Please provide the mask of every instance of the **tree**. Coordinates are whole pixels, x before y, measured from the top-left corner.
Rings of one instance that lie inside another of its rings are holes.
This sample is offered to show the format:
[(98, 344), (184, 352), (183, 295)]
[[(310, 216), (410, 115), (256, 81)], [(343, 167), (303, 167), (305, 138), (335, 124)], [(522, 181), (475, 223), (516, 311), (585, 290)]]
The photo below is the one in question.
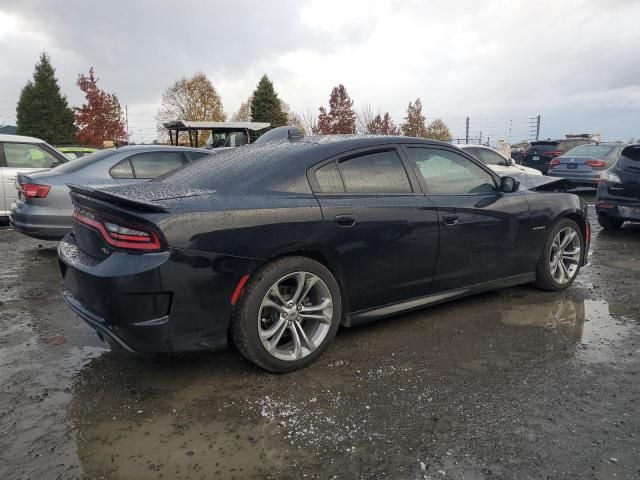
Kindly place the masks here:
[(296, 127), (305, 132), (306, 130), (303, 119), (301, 116), (291, 110), (289, 105), (285, 102), (281, 100), (281, 106), (287, 117), (287, 125)]
[(442, 119), (436, 119), (427, 126), (425, 138), (426, 138), (449, 142), (452, 140), (452, 135), (449, 129)]
[(319, 114), (315, 133), (326, 134), (348, 134), (356, 132), (356, 115), (353, 109), (353, 103), (348, 94), (344, 85), (340, 84), (332, 90), (329, 101), (329, 112), (323, 107), (319, 108)]
[(238, 122), (250, 122), (252, 118), (252, 113), (251, 106), (253, 99), (253, 95), (251, 95), (246, 101), (241, 104), (237, 112), (231, 117), (231, 121)]
[(76, 121), (79, 129), (78, 136), (78, 141), (82, 144), (101, 146), (105, 140), (110, 140), (116, 143), (126, 140), (125, 124), (123, 118), (123, 111), (116, 95), (107, 93), (101, 89), (97, 85), (99, 79), (95, 77), (93, 67), (91, 67), (88, 75), (80, 74), (77, 80), (77, 85), (85, 95), (86, 103), (75, 109)]
[(366, 125), (366, 133), (370, 134), (387, 135), (400, 135), (400, 130), (394, 123), (391, 118), (389, 113), (385, 111), (385, 113), (382, 117), (379, 113)]
[(404, 118), (406, 123), (402, 125), (402, 131), (405, 136), (418, 137), (425, 137), (426, 133), (425, 118), (422, 114), (422, 104), (420, 98), (417, 98), (415, 103), (409, 103), (407, 110), (407, 116)]
[[(223, 110), (221, 98), (211, 82), (203, 72), (196, 72), (191, 78), (183, 77), (177, 81), (164, 92), (161, 105), (157, 116), (159, 136), (166, 139), (167, 131), (163, 128), (163, 123), (179, 120), (190, 121), (226, 121), (226, 116)], [(202, 146), (206, 141), (206, 135), (199, 135), (199, 141)]]
[(370, 104), (367, 104), (358, 109), (356, 113), (356, 129), (358, 133), (364, 134), (369, 133), (368, 128), (371, 122), (375, 119), (376, 115), (380, 113), (379, 110), (375, 113)]
[(21, 92), (16, 111), (17, 123), (17, 134), (38, 137), (51, 144), (58, 145), (73, 144), (76, 139), (76, 130), (74, 112), (69, 106), (66, 97), (61, 94), (57, 79), (49, 57), (46, 53), (42, 53), (37, 64), (33, 76), (33, 80), (29, 80)]
[(287, 124), (287, 114), (283, 111), (282, 104), (278, 96), (270, 79), (266, 75), (263, 75), (254, 91), (251, 106), (251, 119), (255, 122), (268, 122), (273, 127), (283, 126)]

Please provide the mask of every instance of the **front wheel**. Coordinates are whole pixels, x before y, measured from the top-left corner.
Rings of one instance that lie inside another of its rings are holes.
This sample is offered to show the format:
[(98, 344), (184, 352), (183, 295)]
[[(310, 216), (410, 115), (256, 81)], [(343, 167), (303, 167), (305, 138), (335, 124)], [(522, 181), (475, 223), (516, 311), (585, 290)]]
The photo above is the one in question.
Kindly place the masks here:
[(584, 245), (583, 232), (575, 221), (568, 219), (562, 219), (554, 225), (548, 238), (536, 269), (536, 286), (544, 290), (557, 291), (565, 289), (573, 283), (580, 269)]
[(233, 323), (233, 339), (241, 354), (251, 362), (271, 372), (284, 373), (302, 368), (313, 362), (328, 346), (334, 337), (339, 325), (342, 311), (340, 289), (331, 272), (320, 263), (305, 257), (284, 257), (270, 262), (253, 275), (248, 282), (237, 306)]

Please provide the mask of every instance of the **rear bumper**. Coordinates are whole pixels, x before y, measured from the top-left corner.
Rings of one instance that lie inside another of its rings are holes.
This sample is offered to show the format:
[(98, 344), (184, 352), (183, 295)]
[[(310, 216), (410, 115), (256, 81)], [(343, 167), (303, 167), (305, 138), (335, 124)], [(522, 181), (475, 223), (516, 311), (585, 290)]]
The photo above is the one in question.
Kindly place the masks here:
[(72, 230), (72, 212), (64, 210), (55, 210), (44, 208), (37, 206), (14, 202), (11, 206), (9, 217), (10, 226), (15, 230), (19, 232), (37, 239), (50, 240), (59, 240)]
[(619, 220), (636, 222), (640, 222), (640, 199), (619, 197), (610, 194), (606, 183), (600, 183), (597, 191), (595, 205), (596, 212), (598, 216), (604, 216)]
[(562, 178), (570, 181), (574, 184), (578, 186), (597, 188), (600, 180), (600, 171), (585, 172), (579, 173), (580, 172), (559, 171), (552, 169), (548, 171), (548, 176), (558, 178)]
[(544, 162), (537, 163), (523, 162), (522, 165), (533, 169), (537, 170), (546, 175), (548, 173), (549, 169), (549, 163), (545, 164)]
[(107, 336), (127, 350), (144, 353), (214, 350), (226, 347), (228, 329), (233, 309), (230, 300), (238, 281), (257, 267), (258, 261), (198, 252), (174, 250), (150, 254), (132, 254), (115, 251), (103, 261), (90, 257), (77, 248), (73, 234), (69, 234), (61, 241), (58, 249), (59, 261), (63, 279), (61, 289), (63, 298), (69, 307), (103, 337)]

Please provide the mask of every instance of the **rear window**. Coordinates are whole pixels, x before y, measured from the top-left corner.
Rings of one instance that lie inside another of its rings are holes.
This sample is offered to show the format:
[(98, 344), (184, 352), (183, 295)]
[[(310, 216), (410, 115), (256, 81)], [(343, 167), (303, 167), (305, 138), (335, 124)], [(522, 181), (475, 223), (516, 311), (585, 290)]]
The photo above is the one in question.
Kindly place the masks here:
[(73, 173), (102, 160), (118, 153), (118, 150), (103, 150), (82, 157), (71, 162), (66, 163), (54, 168), (53, 171), (67, 173)]
[(588, 157), (595, 158), (599, 158), (603, 157), (607, 155), (612, 151), (614, 147), (601, 145), (582, 145), (575, 147), (564, 154), (567, 156)]
[(539, 143), (541, 144), (535, 143), (531, 144), (530, 148), (531, 150), (535, 150), (539, 152), (544, 152), (557, 150), (560, 147), (558, 142), (553, 142), (551, 143)]
[(640, 172), (640, 146), (635, 146), (633, 147), (627, 147), (622, 151), (622, 155), (619, 160), (617, 166), (624, 170), (629, 170), (635, 172)]

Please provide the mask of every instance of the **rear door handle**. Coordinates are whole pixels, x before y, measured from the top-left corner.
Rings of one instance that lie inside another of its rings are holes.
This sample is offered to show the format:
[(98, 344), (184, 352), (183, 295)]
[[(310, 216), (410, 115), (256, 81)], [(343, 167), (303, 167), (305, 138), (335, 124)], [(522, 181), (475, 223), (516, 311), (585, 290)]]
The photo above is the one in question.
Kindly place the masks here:
[(346, 215), (338, 215), (335, 217), (335, 221), (339, 227), (348, 227), (352, 226), (356, 223), (356, 219), (355, 215), (352, 215), (348, 214)]
[(459, 215), (455, 214), (445, 214), (447, 215), (443, 215), (443, 222), (447, 225), (453, 225), (457, 224), (459, 219)]

